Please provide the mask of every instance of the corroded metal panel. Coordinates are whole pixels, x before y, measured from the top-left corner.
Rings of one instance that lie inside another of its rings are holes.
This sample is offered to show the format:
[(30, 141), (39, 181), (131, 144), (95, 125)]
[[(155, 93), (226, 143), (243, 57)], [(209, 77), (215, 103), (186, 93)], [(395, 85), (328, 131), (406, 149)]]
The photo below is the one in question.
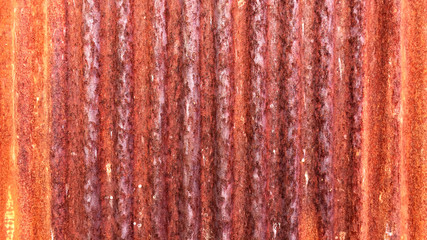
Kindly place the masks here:
[(355, 0), (166, 0), (0, 0), (0, 156), (0, 239), (383, 239), (427, 239), (427, 17), (427, 2), (403, 0), (375, 1)]

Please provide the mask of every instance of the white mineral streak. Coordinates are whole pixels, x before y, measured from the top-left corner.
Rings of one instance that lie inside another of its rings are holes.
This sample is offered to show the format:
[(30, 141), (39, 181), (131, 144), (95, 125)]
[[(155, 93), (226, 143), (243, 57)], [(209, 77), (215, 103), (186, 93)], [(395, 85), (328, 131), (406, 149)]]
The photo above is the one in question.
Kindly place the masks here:
[[(293, 146), (286, 150), (286, 161), (289, 165), (289, 174), (291, 174), (291, 179), (288, 189), (292, 189), (289, 197), (291, 201), (288, 213), (290, 216), (290, 230), (287, 237), (292, 240), (296, 240), (298, 237), (298, 212), (299, 208), (298, 204), (299, 200), (297, 192), (293, 190), (299, 188), (298, 180), (299, 170), (298, 165), (299, 167), (298, 159), (300, 159), (299, 152), (299, 146), (297, 137), (299, 126), (298, 120), (299, 108), (298, 110), (299, 100), (299, 70), (298, 62), (300, 54), (300, 44), (299, 33), (303, 31), (301, 23), (298, 15), (300, 9), (299, 2), (300, 1), (294, 0), (291, 3), (292, 9), (290, 9), (290, 17), (289, 28), (290, 32), (286, 41), (290, 45), (291, 49), (290, 54), (285, 55), (288, 66), (297, 66), (295, 67), (290, 67), (289, 71), (290, 71), (289, 81), (286, 85), (288, 95), (287, 103), (289, 110), (289, 122), (287, 134), (287, 141)], [(303, 155), (302, 159), (305, 159)]]
[(199, 176), (200, 136), (200, 131), (199, 127), (200, 117), (200, 94), (199, 87), (200, 83), (199, 64), (200, 34), (200, 1), (196, 0), (183, 0), (184, 13), (183, 34), (183, 57), (184, 67), (183, 71), (184, 89), (184, 126), (186, 126), (183, 137), (184, 145), (184, 163), (183, 180), (185, 212), (186, 219), (184, 224), (186, 230), (185, 235), (186, 239), (197, 239), (200, 225), (199, 216)]
[(117, 24), (118, 32), (118, 58), (119, 74), (117, 96), (118, 101), (117, 108), (117, 112), (118, 116), (117, 121), (117, 141), (116, 146), (117, 156), (120, 163), (119, 170), (119, 180), (118, 184), (119, 190), (118, 204), (119, 212), (119, 227), (122, 240), (123, 239), (130, 239), (131, 235), (131, 201), (130, 197), (132, 192), (131, 189), (131, 168), (130, 164), (131, 160), (131, 127), (130, 123), (131, 99), (131, 84), (132, 68), (130, 58), (130, 39), (129, 21), (130, 7), (129, 0), (117, 0), (116, 5), (119, 19)]
[(166, 238), (166, 233), (164, 225), (166, 224), (165, 199), (164, 198), (165, 194), (164, 169), (162, 169), (164, 158), (162, 151), (163, 148), (162, 143), (163, 129), (162, 122), (164, 122), (162, 118), (165, 102), (165, 85), (166, 67), (165, 63), (166, 57), (166, 47), (167, 41), (166, 28), (165, 7), (166, 3), (165, 0), (155, 0), (154, 3), (154, 45), (154, 59), (155, 65), (154, 74), (151, 76), (152, 88), (154, 99), (153, 119), (154, 127), (152, 134), (153, 144), (153, 161), (154, 167), (153, 171), (154, 191), (156, 198), (154, 198), (154, 210), (153, 217), (155, 233), (158, 238), (162, 239)]
[(97, 175), (97, 145), (98, 137), (97, 126), (99, 122), (98, 116), (99, 108), (97, 90), (99, 79), (99, 51), (100, 47), (99, 42), (100, 38), (99, 34), (100, 30), (100, 13), (98, 8), (93, 0), (84, 0), (83, 5), (84, 31), (84, 57), (85, 63), (84, 68), (85, 96), (85, 101), (84, 110), (87, 122), (87, 131), (85, 136), (84, 153), (85, 164), (87, 169), (86, 174), (86, 182), (84, 186), (85, 191), (84, 195), (85, 203), (85, 209), (86, 213), (93, 224), (88, 228), (87, 237), (90, 239), (98, 238), (95, 233), (100, 226), (99, 214), (101, 210), (98, 192), (98, 188), (99, 184)]
[[(155, 93), (154, 93), (157, 98), (156, 100), (158, 108), (154, 117), (154, 123), (156, 131), (155, 140), (159, 145), (161, 141), (162, 131), (162, 118), (163, 110), (165, 102), (165, 94), (164, 90), (166, 71), (165, 61), (166, 57), (165, 55), (166, 51), (167, 38), (166, 31), (165, 6), (165, 0), (155, 0), (154, 3), (155, 14), (154, 23), (155, 44), (154, 45), (155, 71), (153, 78), (156, 83), (153, 85), (158, 89), (154, 89)], [(159, 157), (154, 159), (154, 165), (160, 164), (163, 160)]]
[[(333, 87), (333, 69), (332, 65), (333, 53), (332, 39), (333, 33), (332, 14), (333, 16), (334, 0), (326, 0), (324, 9), (323, 7), (320, 13), (321, 17), (320, 37), (321, 51), (321, 62), (320, 66), (327, 71), (322, 77), (320, 93), (321, 109), (320, 115), (323, 120), (323, 124), (320, 130), (320, 134), (319, 139), (321, 151), (324, 153), (323, 159), (320, 159), (320, 171), (324, 178), (323, 184), (322, 188), (328, 190), (332, 188), (332, 173), (330, 172), (332, 160), (332, 151), (331, 153), (332, 137), (332, 111), (333, 107), (331, 94), (331, 90)], [(325, 191), (325, 199), (326, 205), (322, 207), (325, 209), (325, 214), (322, 214), (324, 222), (328, 222), (332, 217), (333, 212), (332, 201), (332, 191)], [(327, 228), (326, 233), (327, 238), (333, 238), (333, 233)], [(342, 79), (341, 59), (340, 61), (340, 73)]]
[(217, 100), (218, 104), (217, 117), (217, 131), (219, 134), (218, 138), (219, 143), (218, 150), (218, 167), (219, 189), (221, 195), (221, 199), (218, 204), (219, 211), (220, 231), (219, 235), (224, 239), (231, 239), (231, 196), (233, 188), (231, 178), (231, 154), (232, 150), (230, 141), (231, 129), (231, 97), (232, 91), (231, 86), (232, 78), (231, 74), (232, 60), (232, 17), (231, 15), (232, 1), (228, 0), (220, 0), (217, 5), (216, 14), (216, 28), (218, 32), (216, 43), (216, 53), (217, 57), (216, 70), (216, 74), (218, 79)]
[(253, 49), (252, 56), (254, 60), (252, 70), (252, 102), (254, 105), (254, 128), (253, 145), (252, 147), (254, 152), (253, 159), (254, 170), (260, 178), (258, 179), (252, 179), (253, 184), (253, 188), (255, 192), (251, 207), (255, 220), (254, 238), (258, 239), (262, 239), (266, 238), (266, 219), (265, 215), (266, 211), (266, 204), (264, 198), (264, 193), (265, 185), (263, 169), (264, 163), (265, 142), (266, 118), (265, 112), (266, 108), (266, 103), (265, 88), (266, 70), (265, 51), (267, 47), (266, 35), (267, 31), (266, 11), (267, 5), (265, 0), (254, 0), (252, 7), (254, 12), (252, 24), (252, 28), (254, 32), (254, 39), (255, 43)]

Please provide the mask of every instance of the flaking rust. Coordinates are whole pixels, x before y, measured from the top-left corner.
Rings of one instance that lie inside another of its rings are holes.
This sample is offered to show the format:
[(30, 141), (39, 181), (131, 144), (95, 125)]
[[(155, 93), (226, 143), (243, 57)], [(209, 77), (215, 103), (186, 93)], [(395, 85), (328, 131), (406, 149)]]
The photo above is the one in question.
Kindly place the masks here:
[(427, 128), (426, 1), (306, 0), (159, 0), (147, 1), (125, 0), (36, 0), (0, 0), (0, 66), (0, 239), (340, 239), (427, 239), (427, 169), (426, 158)]

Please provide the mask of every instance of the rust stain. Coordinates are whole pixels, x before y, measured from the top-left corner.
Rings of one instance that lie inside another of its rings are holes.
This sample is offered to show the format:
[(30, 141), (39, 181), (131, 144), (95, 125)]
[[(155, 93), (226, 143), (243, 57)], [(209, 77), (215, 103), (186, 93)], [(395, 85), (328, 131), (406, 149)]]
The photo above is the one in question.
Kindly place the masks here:
[(427, 57), (426, 1), (391, 0), (387, 1), (343, 0), (162, 0), (146, 1), (124, 0), (0, 0), (0, 141), (0, 239), (341, 239), (427, 239)]

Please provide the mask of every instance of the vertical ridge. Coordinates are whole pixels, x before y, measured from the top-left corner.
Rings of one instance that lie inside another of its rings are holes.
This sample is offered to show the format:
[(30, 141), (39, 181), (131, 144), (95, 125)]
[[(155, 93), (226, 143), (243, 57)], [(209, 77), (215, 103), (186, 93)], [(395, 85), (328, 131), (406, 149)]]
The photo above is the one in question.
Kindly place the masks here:
[(152, 113), (153, 127), (151, 139), (152, 142), (151, 149), (153, 156), (153, 206), (154, 238), (163, 239), (167, 239), (167, 211), (166, 188), (165, 170), (166, 162), (164, 149), (168, 147), (165, 143), (165, 124), (166, 122), (164, 117), (165, 113), (165, 103), (166, 99), (165, 94), (166, 62), (167, 57), (166, 52), (167, 37), (166, 32), (165, 5), (165, 0), (156, 0), (154, 3), (154, 10), (155, 14), (154, 19), (154, 62), (155, 66), (151, 81), (152, 101), (153, 108)]
[(132, 52), (130, 44), (131, 34), (131, 26), (129, 22), (130, 8), (129, 0), (117, 0), (116, 5), (118, 14), (117, 31), (118, 37), (117, 55), (118, 59), (117, 64), (118, 70), (116, 95), (117, 99), (116, 104), (116, 124), (117, 136), (115, 149), (117, 154), (117, 159), (119, 163), (117, 171), (118, 175), (118, 197), (117, 201), (118, 207), (118, 211), (116, 218), (119, 228), (119, 235), (120, 239), (133, 239), (132, 224), (132, 175), (133, 173), (131, 165), (133, 150), (133, 142), (131, 118), (133, 97), (132, 86), (132, 69), (131, 56)]
[(216, 56), (216, 64), (215, 68), (216, 76), (216, 102), (217, 106), (216, 113), (216, 127), (217, 137), (216, 142), (217, 146), (216, 153), (216, 184), (215, 188), (216, 206), (216, 221), (218, 225), (218, 229), (217, 237), (221, 239), (230, 239), (231, 235), (231, 216), (232, 210), (231, 199), (233, 190), (232, 173), (233, 155), (232, 148), (233, 134), (232, 130), (233, 98), (233, 80), (232, 76), (233, 70), (233, 60), (232, 55), (233, 51), (232, 32), (232, 22), (231, 1), (226, 0), (224, 1), (218, 1), (215, 10), (215, 18), (216, 36), (215, 40)]
[(34, 50), (32, 52), (31, 60), (33, 79), (31, 102), (33, 108), (31, 114), (31, 135), (30, 133), (32, 152), (31, 166), (32, 196), (32, 201), (31, 205), (33, 238), (38, 239), (48, 238), (51, 234), (51, 207), (50, 203), (51, 199), (50, 176), (50, 137), (51, 127), (49, 123), (50, 117), (50, 83), (49, 78), (50, 68), (49, 59), (51, 54), (50, 43), (50, 38), (48, 30), (48, 2), (45, 0), (31, 1), (32, 25)]
[(282, 98), (282, 93), (281, 83), (284, 79), (284, 72), (281, 67), (283, 63), (283, 53), (284, 49), (282, 37), (284, 34), (283, 30), (284, 16), (280, 13), (283, 6), (281, 1), (267, 0), (267, 20), (268, 24), (267, 31), (267, 78), (266, 85), (266, 159), (268, 159), (266, 166), (267, 171), (266, 195), (267, 211), (268, 215), (267, 224), (267, 239), (281, 239), (285, 238), (285, 234), (284, 227), (286, 223), (284, 212), (283, 186), (281, 186), (283, 180), (282, 166), (283, 168), (282, 156), (284, 148), (281, 140), (280, 131), (284, 122), (281, 117), (283, 113)]
[(283, 127), (281, 135), (283, 136), (285, 144), (284, 155), (284, 165), (285, 173), (284, 186), (286, 217), (286, 224), (284, 227), (287, 232), (286, 238), (293, 239), (297, 239), (299, 235), (299, 215), (300, 211), (299, 188), (300, 188), (298, 179), (301, 154), (300, 114), (301, 98), (301, 63), (300, 53), (301, 49), (301, 18), (300, 13), (302, 8), (298, 1), (285, 1), (285, 17), (289, 19), (288, 23), (285, 27), (285, 31), (289, 32), (285, 38), (284, 62), (287, 67), (284, 69), (285, 73), (285, 80), (282, 86), (285, 98), (284, 101), (284, 115), (286, 122)]
[(98, 1), (83, 0), (83, 7), (84, 35), (83, 39), (84, 69), (83, 73), (84, 81), (83, 83), (84, 87), (83, 100), (84, 98), (84, 122), (86, 127), (84, 133), (84, 162), (86, 170), (84, 189), (84, 204), (86, 215), (86, 220), (87, 228), (86, 237), (92, 239), (100, 239), (100, 210), (98, 167), (98, 161), (99, 121), (99, 52), (100, 48), (99, 43), (100, 20), (99, 3)]
[(183, 237), (186, 239), (195, 239), (199, 238), (200, 230), (200, 160), (200, 74), (200, 58), (199, 54), (200, 46), (200, 0), (183, 0), (183, 66), (184, 104), (184, 123), (183, 142), (184, 146), (183, 173), (184, 227)]
[(250, 154), (252, 170), (250, 174), (252, 175), (251, 182), (251, 189), (253, 192), (251, 203), (251, 213), (254, 221), (253, 238), (259, 239), (263, 239), (267, 238), (267, 222), (266, 183), (266, 179), (269, 173), (265, 171), (267, 161), (265, 153), (266, 147), (266, 88), (267, 68), (266, 52), (267, 48), (267, 27), (266, 10), (267, 4), (265, 0), (256, 0), (251, 3), (252, 16), (251, 23), (253, 38), (251, 52), (251, 56), (252, 60), (251, 65), (251, 103), (252, 133), (251, 152)]

